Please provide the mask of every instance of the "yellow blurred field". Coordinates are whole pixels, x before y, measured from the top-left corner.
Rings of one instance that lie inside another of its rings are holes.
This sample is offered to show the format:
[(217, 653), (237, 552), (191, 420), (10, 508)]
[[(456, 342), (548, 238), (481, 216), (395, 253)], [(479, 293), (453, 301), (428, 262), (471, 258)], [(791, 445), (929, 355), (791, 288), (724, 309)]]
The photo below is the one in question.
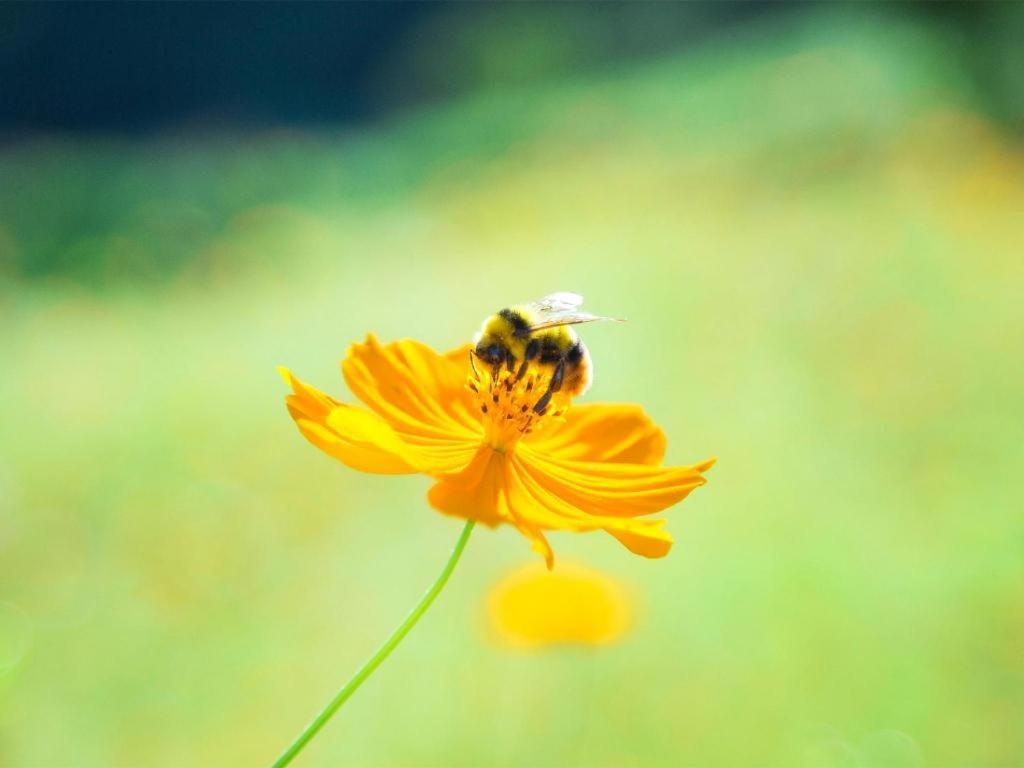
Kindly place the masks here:
[[(384, 340), (412, 336), (443, 350), (465, 343), (490, 311), (555, 290), (579, 291), (593, 310), (630, 318), (627, 324), (586, 329), (597, 377), (587, 400), (640, 401), (668, 433), (671, 462), (720, 457), (705, 486), (667, 516), (677, 544), (666, 560), (642, 561), (602, 534), (551, 537), (557, 555), (622, 580), (642, 602), (638, 625), (615, 646), (521, 653), (491, 643), (485, 623), (487, 590), (511, 568), (535, 557), (515, 531), (478, 529), (447, 590), (419, 627), (300, 759), (303, 766), (1014, 766), (1024, 753), (1024, 590), (1022, 492), (1024, 149), (974, 108), (969, 88), (944, 61), (944, 43), (909, 28), (818, 22), (781, 35), (576, 81), (487, 95), (401, 118), (363, 134), (296, 133), (8, 146), (0, 157), (0, 252), (13, 264), (31, 249), (69, 260), (68, 279), (6, 277), (0, 287), (0, 348), (8, 365), (0, 389), (0, 766), (267, 765), (399, 620), (439, 570), (461, 526), (426, 507), (424, 478), (362, 476), (330, 461), (301, 440), (285, 412), (278, 363), (334, 395), (347, 397), (337, 367), (347, 345), (372, 330)], [(190, 257), (179, 272), (161, 273), (164, 255), (181, 247)]]

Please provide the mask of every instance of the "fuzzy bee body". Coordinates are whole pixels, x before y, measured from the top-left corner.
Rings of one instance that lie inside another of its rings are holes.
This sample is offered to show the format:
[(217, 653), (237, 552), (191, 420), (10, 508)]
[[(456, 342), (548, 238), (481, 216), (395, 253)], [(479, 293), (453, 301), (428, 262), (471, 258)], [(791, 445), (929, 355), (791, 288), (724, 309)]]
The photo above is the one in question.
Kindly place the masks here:
[(537, 413), (543, 412), (554, 394), (560, 392), (570, 397), (582, 394), (590, 385), (592, 378), (592, 363), (587, 349), (572, 326), (580, 323), (609, 319), (579, 311), (582, 297), (571, 293), (556, 293), (532, 303), (505, 308), (486, 319), (476, 338), (473, 353), (477, 359), (496, 370), (504, 365), (519, 378), (532, 367), (539, 369), (548, 383), (547, 390), (533, 408)]

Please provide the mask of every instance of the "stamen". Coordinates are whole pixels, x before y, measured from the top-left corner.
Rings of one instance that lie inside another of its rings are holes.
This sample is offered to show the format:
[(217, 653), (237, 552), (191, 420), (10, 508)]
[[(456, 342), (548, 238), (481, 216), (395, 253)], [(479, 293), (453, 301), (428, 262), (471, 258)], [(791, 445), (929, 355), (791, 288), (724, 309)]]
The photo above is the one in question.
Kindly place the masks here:
[(540, 363), (539, 359), (513, 362), (518, 364), (509, 365), (507, 358), (503, 363), (485, 368), (471, 367), (466, 387), (476, 395), (485, 431), (485, 442), (500, 451), (509, 450), (519, 439), (552, 420), (549, 416), (562, 417), (570, 398), (560, 392), (561, 377), (559, 367)]

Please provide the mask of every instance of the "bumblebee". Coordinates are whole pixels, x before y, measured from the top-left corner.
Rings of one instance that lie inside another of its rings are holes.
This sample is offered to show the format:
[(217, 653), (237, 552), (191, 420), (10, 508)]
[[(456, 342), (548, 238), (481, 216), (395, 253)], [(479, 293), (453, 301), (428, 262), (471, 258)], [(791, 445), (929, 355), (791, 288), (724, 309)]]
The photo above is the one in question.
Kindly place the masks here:
[(503, 365), (517, 382), (532, 367), (539, 369), (547, 383), (547, 388), (532, 407), (536, 414), (544, 413), (552, 397), (559, 392), (571, 397), (581, 394), (590, 386), (593, 370), (589, 352), (577, 334), (570, 326), (593, 321), (615, 319), (591, 314), (580, 310), (583, 298), (575, 293), (557, 292), (530, 303), (506, 308), (487, 318), (474, 340), (475, 346), (471, 353), (471, 362), (474, 357), (492, 369), (494, 379)]

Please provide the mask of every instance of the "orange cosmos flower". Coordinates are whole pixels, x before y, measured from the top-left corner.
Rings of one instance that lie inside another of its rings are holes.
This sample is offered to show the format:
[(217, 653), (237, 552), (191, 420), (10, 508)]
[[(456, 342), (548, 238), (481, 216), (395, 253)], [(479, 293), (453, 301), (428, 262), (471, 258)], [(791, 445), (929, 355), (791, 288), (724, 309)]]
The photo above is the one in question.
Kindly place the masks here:
[(351, 345), (342, 364), (342, 373), (350, 389), (367, 407), (341, 402), (299, 380), (283, 367), (278, 370), (293, 390), (285, 402), (301, 433), (317, 447), (356, 470), (387, 474), (424, 473), (436, 479), (427, 496), (432, 507), (444, 513), (494, 526), (507, 522), (522, 532), (551, 568), (554, 554), (543, 532), (553, 530), (584, 531), (605, 530), (633, 552), (646, 557), (661, 557), (668, 553), (673, 539), (663, 528), (664, 520), (642, 518), (677, 503), (705, 481), (701, 474), (713, 465), (713, 459), (690, 466), (662, 467), (666, 438), (639, 406), (629, 404), (587, 404), (570, 408), (570, 396), (557, 391), (539, 414), (534, 407), (548, 387), (550, 373), (535, 365), (525, 372), (472, 364), (469, 345), (443, 355), (411, 339), (382, 345), (371, 333), (364, 342)]
[(532, 649), (560, 645), (609, 645), (620, 639), (633, 625), (633, 601), (630, 590), (612, 578), (583, 566), (561, 562), (556, 569), (546, 570), (538, 562), (521, 567), (508, 574), (491, 589), (487, 601), (489, 618), (496, 638), (504, 644), (513, 648)]

